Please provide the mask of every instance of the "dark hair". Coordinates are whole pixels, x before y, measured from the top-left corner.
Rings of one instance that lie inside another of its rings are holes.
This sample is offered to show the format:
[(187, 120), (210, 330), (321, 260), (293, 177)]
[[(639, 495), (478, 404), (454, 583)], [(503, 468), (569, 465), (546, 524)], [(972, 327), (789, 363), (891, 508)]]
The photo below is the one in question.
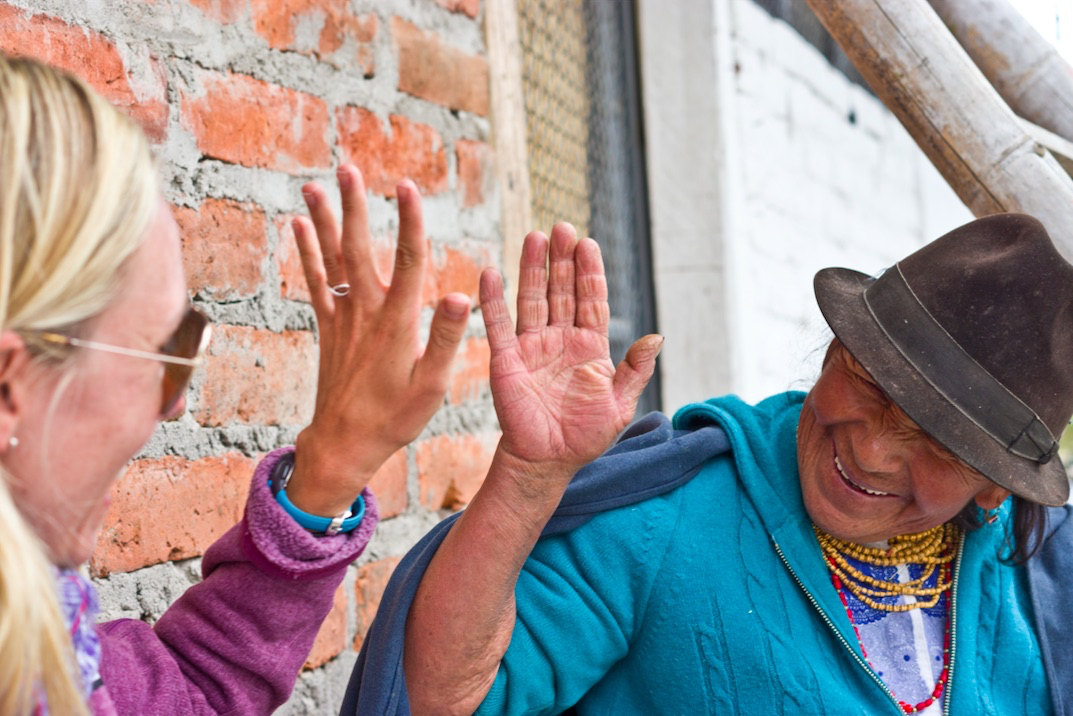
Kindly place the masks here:
[[(1042, 545), (1047, 518), (1046, 507), (1017, 496), (1013, 496), (1013, 513), (1012, 528), (1007, 526), (1001, 551), (1001, 560), (1008, 565), (1023, 565), (1034, 556)], [(969, 503), (953, 521), (967, 533), (980, 528), (984, 523), (979, 517), (979, 510), (974, 503)]]

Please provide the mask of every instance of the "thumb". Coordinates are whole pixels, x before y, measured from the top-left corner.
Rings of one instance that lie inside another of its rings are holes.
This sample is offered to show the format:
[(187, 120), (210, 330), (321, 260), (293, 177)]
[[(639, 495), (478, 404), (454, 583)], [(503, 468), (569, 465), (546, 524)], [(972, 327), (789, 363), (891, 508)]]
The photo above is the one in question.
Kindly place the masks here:
[(664, 342), (664, 337), (656, 334), (649, 334), (635, 341), (617, 367), (613, 381), (613, 392), (627, 422), (632, 418), (641, 394), (650, 380), (655, 370), (656, 360)]

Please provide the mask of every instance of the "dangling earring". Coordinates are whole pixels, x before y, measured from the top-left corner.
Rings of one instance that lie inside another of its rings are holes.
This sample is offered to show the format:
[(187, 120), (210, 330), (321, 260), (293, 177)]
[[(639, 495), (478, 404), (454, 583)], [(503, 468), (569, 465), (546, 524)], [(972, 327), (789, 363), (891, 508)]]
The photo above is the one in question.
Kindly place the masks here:
[(992, 525), (997, 521), (999, 516), (998, 513), (999, 511), (997, 507), (993, 509), (987, 510), (985, 512), (985, 521), (988, 525)]

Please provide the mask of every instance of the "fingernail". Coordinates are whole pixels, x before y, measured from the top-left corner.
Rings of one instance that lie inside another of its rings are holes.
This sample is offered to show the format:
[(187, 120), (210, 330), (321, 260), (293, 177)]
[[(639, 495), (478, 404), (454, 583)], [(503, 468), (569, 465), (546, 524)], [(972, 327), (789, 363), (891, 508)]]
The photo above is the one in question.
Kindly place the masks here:
[(296, 236), (301, 232), (301, 222), (296, 218), (290, 222), (291, 224), (292, 230)]
[(317, 203), (317, 198), (315, 193), (303, 191), (302, 194), (303, 198), (310, 209), (314, 208)]
[(396, 196), (399, 201), (408, 201), (410, 198), (410, 190), (408, 185), (404, 183), (399, 183), (396, 188)]
[(460, 296), (449, 296), (444, 299), (443, 307), (445, 313), (449, 318), (456, 319), (462, 318), (468, 312), (469, 306), (469, 302), (467, 298)]
[(345, 189), (349, 189), (352, 184), (352, 175), (342, 167), (337, 172), (337, 178), (340, 188)]

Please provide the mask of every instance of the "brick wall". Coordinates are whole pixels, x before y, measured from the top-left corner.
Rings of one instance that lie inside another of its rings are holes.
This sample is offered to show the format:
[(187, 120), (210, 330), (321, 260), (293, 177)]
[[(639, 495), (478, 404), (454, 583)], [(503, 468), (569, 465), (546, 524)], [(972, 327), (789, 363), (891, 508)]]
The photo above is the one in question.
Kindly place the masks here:
[[(488, 73), (479, 0), (122, 0), (98, 4), (55, 0), (13, 0), (0, 3), (0, 50), (35, 56), (79, 74), (144, 126), (161, 160), (166, 199), (173, 205), (182, 234), (185, 267), (192, 297), (217, 325), (207, 364), (194, 379), (186, 416), (163, 425), (115, 486), (114, 500), (90, 567), (101, 593), (104, 618), (131, 617), (152, 621), (197, 578), (200, 554), (240, 516), (251, 471), (262, 453), (292, 441), (312, 413), (318, 343), (288, 220), (303, 209), (298, 188), (312, 177), (332, 186), (334, 166), (351, 160), (363, 168), (371, 194), (370, 215), (383, 267), (390, 265), (396, 222), (392, 193), (399, 178), (411, 177), (423, 191), (435, 269), (426, 284), (426, 326), (436, 297), (453, 290), (475, 295), (479, 270), (500, 260), (499, 209), (488, 123)], [(445, 405), (419, 440), (393, 457), (374, 481), (385, 520), (365, 556), (351, 569), (284, 714), (335, 713), (354, 657), (391, 571), (404, 551), (445, 513), (470, 500), (488, 464), (498, 434), (487, 385), (488, 347), (476, 312)]]

